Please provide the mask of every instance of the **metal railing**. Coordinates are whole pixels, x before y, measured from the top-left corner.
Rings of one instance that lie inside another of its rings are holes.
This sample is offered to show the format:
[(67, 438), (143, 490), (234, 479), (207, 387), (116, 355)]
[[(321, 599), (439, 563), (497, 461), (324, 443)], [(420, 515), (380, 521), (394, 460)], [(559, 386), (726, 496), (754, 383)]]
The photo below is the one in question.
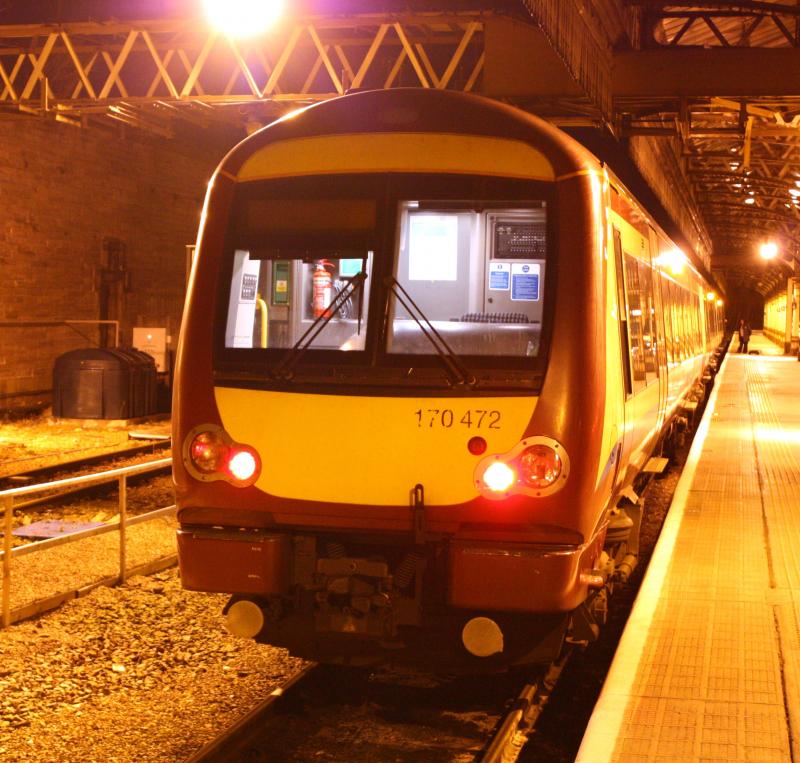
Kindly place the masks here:
[[(120, 536), (119, 549), (119, 583), (125, 582), (126, 574), (126, 531), (128, 527), (169, 513), (175, 509), (175, 505), (127, 519), (127, 480), (129, 476), (155, 471), (171, 464), (171, 457), (158, 460), (92, 474), (0, 491), (0, 501), (3, 507), (4, 519), (4, 547), (0, 554), (3, 563), (2, 610), (2, 627), (7, 628), (10, 624), (11, 563), (14, 558), (85, 538), (110, 532), (118, 531)], [(80, 485), (99, 484), (118, 481), (118, 506), (119, 522), (12, 549), (12, 525), (15, 497)]]

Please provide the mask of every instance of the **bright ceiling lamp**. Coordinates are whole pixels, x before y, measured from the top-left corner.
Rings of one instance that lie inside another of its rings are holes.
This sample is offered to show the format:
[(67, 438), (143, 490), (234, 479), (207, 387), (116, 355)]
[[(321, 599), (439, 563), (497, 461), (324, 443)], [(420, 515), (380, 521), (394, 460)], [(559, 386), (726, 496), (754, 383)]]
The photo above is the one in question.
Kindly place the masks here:
[(761, 245), (759, 251), (760, 256), (765, 260), (771, 260), (775, 258), (778, 253), (778, 249), (777, 245), (773, 242), (766, 242)]
[(241, 38), (254, 37), (263, 33), (273, 25), (281, 15), (284, 9), (285, 0), (202, 0), (206, 15), (210, 23), (223, 34), (232, 38)]

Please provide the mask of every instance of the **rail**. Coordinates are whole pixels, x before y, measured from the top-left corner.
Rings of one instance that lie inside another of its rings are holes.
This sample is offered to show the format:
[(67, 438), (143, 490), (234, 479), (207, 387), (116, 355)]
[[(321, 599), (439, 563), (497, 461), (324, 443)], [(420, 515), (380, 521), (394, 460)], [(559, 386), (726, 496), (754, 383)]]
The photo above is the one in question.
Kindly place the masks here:
[[(174, 505), (128, 520), (127, 515), (127, 480), (129, 476), (157, 470), (171, 464), (171, 457), (157, 460), (89, 475), (85, 475), (0, 491), (0, 501), (3, 507), (4, 523), (2, 559), (3, 563), (2, 610), (2, 628), (8, 628), (11, 620), (10, 603), (12, 558), (88, 537), (118, 530), (120, 535), (119, 565), (120, 569), (118, 581), (122, 584), (126, 577), (126, 527), (163, 515), (175, 509)], [(12, 550), (12, 521), (16, 497), (78, 485), (100, 484), (118, 481), (118, 505), (119, 523), (71, 534)]]

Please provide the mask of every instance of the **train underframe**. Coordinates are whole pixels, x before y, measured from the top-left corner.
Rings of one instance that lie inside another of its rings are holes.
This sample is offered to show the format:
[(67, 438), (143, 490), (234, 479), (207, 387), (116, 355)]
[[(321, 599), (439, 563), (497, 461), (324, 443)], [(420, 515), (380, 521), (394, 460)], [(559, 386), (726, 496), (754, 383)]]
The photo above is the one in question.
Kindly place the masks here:
[[(228, 629), (237, 634), (289, 649), (293, 654), (322, 662), (366, 666), (389, 662), (454, 671), (497, 671), (516, 664), (550, 663), (559, 656), (565, 641), (584, 643), (594, 640), (605, 617), (607, 589), (624, 561), (632, 568), (626, 545), (636, 524), (627, 510), (619, 510), (589, 544), (549, 548), (543, 545), (442, 539), (409, 545), (408, 538), (374, 534), (359, 536), (301, 532), (287, 533), (185, 527), (178, 533), (184, 587), (202, 590), (235, 591), (224, 609)], [(613, 548), (603, 549), (607, 529), (613, 537)]]

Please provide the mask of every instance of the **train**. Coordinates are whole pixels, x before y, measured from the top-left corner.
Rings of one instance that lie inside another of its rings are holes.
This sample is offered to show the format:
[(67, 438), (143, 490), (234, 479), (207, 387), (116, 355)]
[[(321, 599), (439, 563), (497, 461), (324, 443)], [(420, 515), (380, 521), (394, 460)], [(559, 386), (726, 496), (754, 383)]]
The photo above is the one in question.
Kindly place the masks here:
[(609, 585), (634, 564), (642, 505), (637, 490), (662, 453), (676, 440), (713, 369), (725, 322), (720, 289), (693, 251), (677, 246), (604, 163), (555, 126), (509, 105), (467, 93), (401, 88), (348, 94), (292, 112), (247, 137), (227, 154), (209, 181), (177, 350), (173, 403), (179, 566), (184, 588), (231, 595), (223, 611), (229, 631), (319, 662), (358, 666), (406, 664), (456, 671), (501, 670), (552, 661), (567, 642), (586, 643), (596, 637)]

